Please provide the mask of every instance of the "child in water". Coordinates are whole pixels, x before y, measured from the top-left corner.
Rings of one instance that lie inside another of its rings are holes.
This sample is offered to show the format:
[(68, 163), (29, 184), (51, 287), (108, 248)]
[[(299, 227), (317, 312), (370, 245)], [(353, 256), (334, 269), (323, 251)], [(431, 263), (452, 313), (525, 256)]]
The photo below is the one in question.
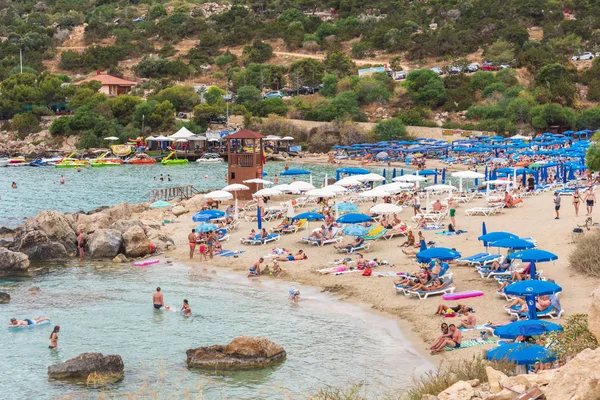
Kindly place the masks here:
[(289, 291), (289, 298), (290, 302), (292, 302), (297, 303), (299, 300), (300, 291), (293, 286), (292, 286)]

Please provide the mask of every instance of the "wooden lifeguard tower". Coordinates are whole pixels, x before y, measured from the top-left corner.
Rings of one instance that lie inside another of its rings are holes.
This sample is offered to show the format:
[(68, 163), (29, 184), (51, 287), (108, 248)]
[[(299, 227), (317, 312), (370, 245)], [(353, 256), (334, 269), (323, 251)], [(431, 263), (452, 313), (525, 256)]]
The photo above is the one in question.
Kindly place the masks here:
[(263, 135), (246, 129), (242, 129), (235, 133), (225, 137), (227, 140), (228, 162), (228, 184), (239, 183), (247, 186), (251, 189), (237, 192), (237, 198), (246, 200), (252, 198), (252, 194), (263, 187), (261, 184), (253, 183), (244, 183), (243, 181), (256, 178), (262, 178), (263, 166), (265, 162), (263, 148)]

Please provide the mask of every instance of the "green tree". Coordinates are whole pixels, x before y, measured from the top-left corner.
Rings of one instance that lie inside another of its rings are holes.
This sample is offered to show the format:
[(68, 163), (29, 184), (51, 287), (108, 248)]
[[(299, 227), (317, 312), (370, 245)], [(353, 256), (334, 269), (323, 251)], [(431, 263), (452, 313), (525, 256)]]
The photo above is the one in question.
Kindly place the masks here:
[(600, 105), (595, 107), (589, 108), (585, 110), (578, 116), (576, 124), (577, 128), (582, 130), (587, 129), (595, 130), (600, 128)]
[(543, 66), (535, 78), (536, 86), (549, 90), (552, 95), (552, 101), (565, 105), (571, 105), (574, 99), (576, 92), (576, 87), (573, 81), (571, 73), (563, 65), (556, 63)]
[(564, 61), (570, 58), (572, 54), (580, 52), (582, 49), (582, 38), (575, 34), (571, 33), (566, 35), (551, 39), (549, 43), (555, 54), (559, 55)]
[(194, 106), (193, 115), (193, 122), (199, 126), (204, 130), (206, 130), (208, 126), (208, 121), (213, 118), (223, 115), (225, 112), (224, 108), (218, 105), (211, 105), (204, 103)]
[(142, 99), (137, 96), (127, 94), (108, 99), (108, 103), (111, 109), (113, 116), (124, 126), (131, 123), (134, 110), (136, 106), (142, 103)]
[(200, 103), (200, 97), (196, 92), (194, 88), (189, 86), (173, 86), (161, 90), (155, 95), (150, 98), (160, 103), (168, 100), (174, 107), (177, 112), (189, 112), (193, 110), (194, 106)]
[(600, 80), (598, 79), (593, 79), (593, 80), (589, 82), (588, 86), (587, 99), (591, 101), (600, 101)]
[(531, 108), (530, 113), (532, 126), (538, 130), (545, 131), (551, 126), (557, 125), (571, 128), (575, 126), (576, 120), (576, 115), (573, 109), (567, 108), (555, 103), (550, 103), (541, 105)]
[(338, 79), (337, 75), (333, 74), (328, 74), (323, 77), (322, 84), (323, 85), (319, 92), (322, 96), (329, 97), (333, 97), (337, 94)]
[(235, 100), (236, 104), (250, 104), (255, 102), (259, 102), (262, 100), (261, 91), (257, 88), (253, 86), (241, 86), (237, 92), (237, 96)]
[(323, 62), (325, 72), (330, 73), (336, 74), (340, 78), (357, 73), (356, 72), (356, 67), (353, 61), (348, 57), (342, 53), (338, 51), (333, 51), (327, 55)]
[(507, 105), (506, 110), (506, 117), (511, 119), (512, 121), (522, 123), (529, 121), (529, 112), (531, 107), (530, 100), (523, 98), (515, 98), (510, 101)]
[(149, 8), (148, 17), (151, 19), (157, 19), (163, 16), (167, 15), (167, 9), (161, 4), (156, 4)]
[(263, 42), (259, 40), (255, 40), (251, 46), (245, 46), (243, 50), (242, 57), (242, 63), (247, 64), (254, 63), (261, 64), (270, 59), (273, 54), (273, 50), (271, 46), (267, 43)]
[(289, 24), (284, 32), (283, 39), (288, 49), (292, 50), (296, 49), (302, 45), (304, 39), (305, 31), (302, 22), (298, 21), (294, 21)]
[(484, 56), (491, 61), (498, 64), (509, 63), (513, 61), (515, 55), (512, 44), (504, 40), (498, 40), (486, 49), (484, 53)]
[(410, 137), (409, 136), (405, 126), (401, 120), (397, 118), (391, 118), (393, 119), (382, 120), (377, 122), (374, 128), (374, 132), (377, 140), (379, 141), (400, 140), (404, 140)]
[(204, 98), (209, 105), (216, 105), (223, 106), (225, 105), (225, 101), (223, 97), (226, 93), (226, 91), (212, 84), (208, 89), (204, 95)]
[(309, 58), (305, 58), (292, 63), (289, 70), (290, 83), (294, 88), (304, 86), (313, 86), (317, 85), (322, 81), (324, 69), (323, 64), (317, 60)]
[(435, 107), (443, 104), (447, 97), (446, 91), (442, 80), (437, 73), (429, 69), (418, 69), (408, 73), (404, 86), (408, 89), (410, 95), (417, 104)]
[(173, 129), (175, 121), (175, 109), (169, 101), (164, 101), (161, 103), (155, 100), (150, 100), (137, 105), (133, 114), (133, 122), (136, 127), (140, 128), (143, 122), (146, 129), (157, 132), (165, 132)]

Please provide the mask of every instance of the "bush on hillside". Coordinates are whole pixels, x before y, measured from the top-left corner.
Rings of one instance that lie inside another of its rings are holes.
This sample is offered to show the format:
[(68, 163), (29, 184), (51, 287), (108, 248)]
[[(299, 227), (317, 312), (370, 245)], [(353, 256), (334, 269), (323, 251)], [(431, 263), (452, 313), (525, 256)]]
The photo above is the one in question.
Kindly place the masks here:
[[(600, 258), (600, 247), (597, 245), (600, 241), (600, 231), (587, 232), (579, 241), (578, 241), (574, 250), (569, 254), (568, 259), (571, 267), (583, 275), (596, 277), (600, 276), (600, 264), (598, 261)], [(596, 156), (591, 158), (593, 159), (588, 160), (588, 164), (594, 164)], [(596, 165), (589, 165), (590, 169), (595, 170)]]
[(598, 347), (598, 343), (594, 335), (588, 330), (588, 316), (585, 314), (575, 314), (568, 317), (566, 321), (563, 325), (564, 332), (554, 332), (549, 335), (550, 348), (556, 353), (558, 357), (564, 360), (568, 360), (587, 348), (595, 349)]

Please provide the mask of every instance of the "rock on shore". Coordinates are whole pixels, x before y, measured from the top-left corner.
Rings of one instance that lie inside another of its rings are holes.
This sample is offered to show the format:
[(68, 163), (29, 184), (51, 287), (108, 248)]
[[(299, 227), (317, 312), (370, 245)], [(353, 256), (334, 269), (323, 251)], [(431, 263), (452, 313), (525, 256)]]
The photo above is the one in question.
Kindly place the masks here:
[(283, 347), (263, 337), (257, 337), (241, 336), (234, 339), (227, 345), (216, 345), (187, 350), (186, 353), (187, 357), (186, 362), (189, 367), (196, 367), (216, 369), (234, 369), (257, 368), (263, 368), (286, 358), (286, 353)]
[(131, 226), (123, 235), (123, 243), (125, 250), (125, 255), (129, 257), (141, 257), (146, 255), (150, 253), (150, 245), (151, 243), (145, 232), (141, 227), (137, 226)]
[(23, 253), (17, 252), (12, 251), (2, 247), (0, 247), (0, 277), (17, 276), (28, 276), (31, 274), (29, 269), (30, 265), (30, 262), (27, 255)]
[(122, 379), (124, 371), (124, 366), (123, 361), (120, 355), (109, 355), (105, 356), (101, 353), (83, 353), (63, 363), (54, 365), (48, 367), (48, 375), (50, 379), (69, 380), (87, 380), (91, 373), (113, 378)]
[(58, 259), (67, 257), (68, 253), (76, 250), (76, 234), (74, 229), (72, 216), (54, 211), (42, 211), (36, 217), (28, 218), (24, 224), (16, 229), (13, 244), (9, 247), (13, 250), (27, 254), (32, 261)]
[(117, 230), (111, 229), (97, 229), (88, 238), (87, 249), (91, 258), (112, 258), (119, 254), (123, 240), (121, 233)]
[(9, 294), (4, 292), (0, 292), (0, 304), (6, 304), (10, 302), (11, 298)]

